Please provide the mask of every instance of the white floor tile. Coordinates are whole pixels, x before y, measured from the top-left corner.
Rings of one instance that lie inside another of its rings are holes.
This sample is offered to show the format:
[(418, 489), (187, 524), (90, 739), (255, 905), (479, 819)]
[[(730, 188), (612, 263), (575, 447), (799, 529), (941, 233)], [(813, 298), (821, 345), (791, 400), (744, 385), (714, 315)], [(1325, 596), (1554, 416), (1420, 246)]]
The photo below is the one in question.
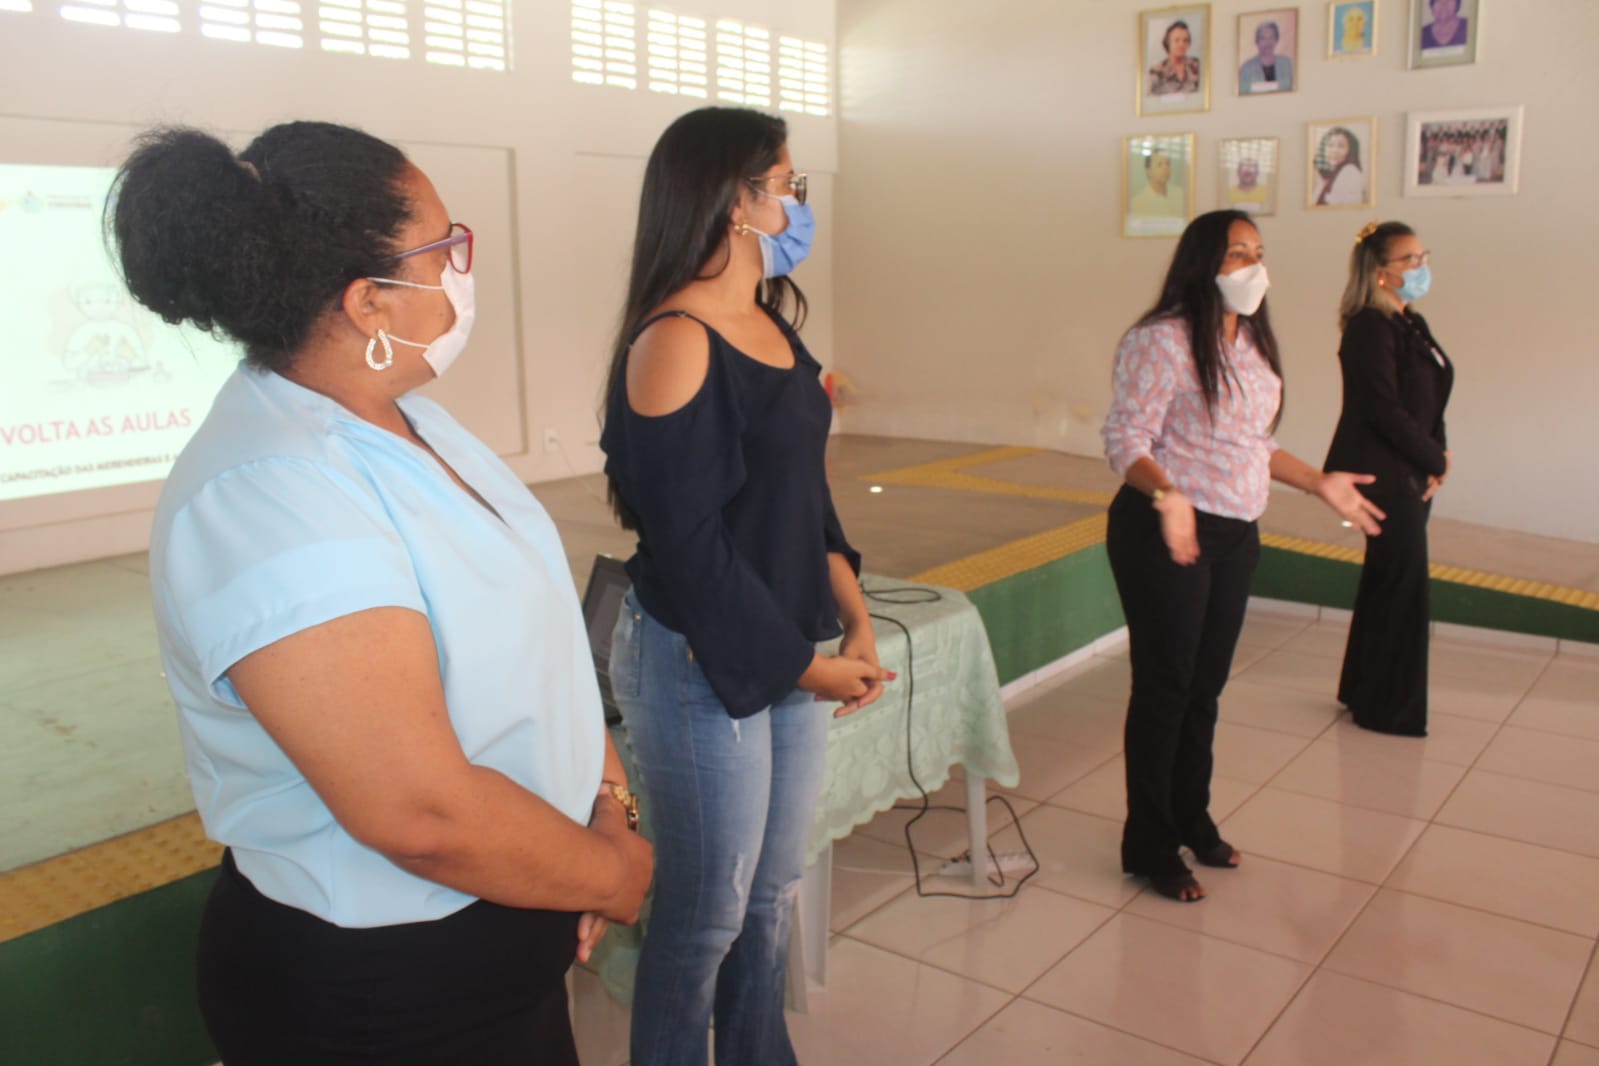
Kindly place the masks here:
[(1381, 884), (1424, 828), (1424, 822), (1383, 812), (1346, 806), (1329, 800), (1280, 791), (1266, 786), (1221, 824), (1223, 835), (1245, 854), (1257, 854), (1371, 884)]
[(1464, 767), (1422, 760), (1389, 747), (1378, 751), (1356, 751), (1332, 740), (1315, 741), (1270, 781), (1271, 787), (1301, 794), (1317, 796), (1353, 806), (1365, 807), (1415, 818), (1431, 818), (1467, 771)]
[(1387, 887), (1467, 906), (1586, 936), (1599, 938), (1599, 859), (1441, 825), (1430, 825), (1387, 881)]
[(1533, 1066), (1546, 1064), (1554, 1041), (1549, 1035), (1436, 1001), (1323, 970), (1314, 975), (1246, 1061), (1247, 1066)]
[[(1204, 1059), (1226, 1064), (1239, 1063), (1312, 971), (1307, 965), (1125, 913), (1116, 917), (1029, 989), (1025, 997), (1076, 1014), (1162, 1045), (1181, 1048)], [(1206, 906), (1167, 901), (1171, 907)]]
[(1470, 771), (1434, 819), (1440, 823), (1599, 858), (1599, 794), (1482, 771)]
[(938, 1066), (1020, 1066), (1027, 1064), (1046, 1064), (1065, 1066), (1206, 1066), (1204, 1061), (1025, 999), (1017, 999), (938, 1062)]
[(921, 897), (909, 892), (848, 929), (847, 936), (1009, 992), (1019, 993), (1113, 915), (1112, 908), (1061, 895), (1028, 883), (1011, 900), (962, 900), (943, 897)]
[(1126, 906), (1124, 912), (1311, 964), (1319, 962), (1377, 890), (1373, 885), (1274, 861), (1259, 855), (1246, 855), (1238, 869), (1220, 870), (1198, 867), (1195, 872), (1209, 893), (1202, 904), (1180, 905), (1149, 892), (1143, 893)]
[(1007, 994), (845, 937), (835, 938), (829, 953), (829, 983), (825, 990), (811, 992), (808, 1014), (788, 1013), (788, 1024), (799, 1062), (836, 1066), (928, 1066), (998, 1012), (1011, 999)]
[(1558, 1036), (1594, 946), (1593, 940), (1451, 904), (1385, 889), (1379, 893), (1324, 962), (1324, 968), (1435, 999)]

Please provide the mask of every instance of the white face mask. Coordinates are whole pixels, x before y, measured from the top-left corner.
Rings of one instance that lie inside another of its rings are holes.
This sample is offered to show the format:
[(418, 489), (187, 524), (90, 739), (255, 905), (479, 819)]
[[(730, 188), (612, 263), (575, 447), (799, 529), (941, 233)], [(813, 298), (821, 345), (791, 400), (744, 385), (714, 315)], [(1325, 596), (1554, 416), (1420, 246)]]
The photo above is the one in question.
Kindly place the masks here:
[(441, 276), (441, 286), (425, 285), (396, 279), (378, 278), (367, 279), (380, 283), (434, 291), (443, 291), (455, 312), (455, 320), (451, 327), (430, 343), (424, 344), (400, 338), (391, 334), (387, 335), (389, 341), (424, 349), (423, 358), (434, 371), (436, 376), (441, 376), (463, 351), (475, 319), (475, 284), (473, 274), (461, 273), (446, 265)]
[(1254, 314), (1262, 302), (1270, 284), (1265, 265), (1259, 261), (1250, 266), (1229, 274), (1217, 274), (1215, 281), (1221, 293), (1225, 309), (1229, 312), (1248, 316)]

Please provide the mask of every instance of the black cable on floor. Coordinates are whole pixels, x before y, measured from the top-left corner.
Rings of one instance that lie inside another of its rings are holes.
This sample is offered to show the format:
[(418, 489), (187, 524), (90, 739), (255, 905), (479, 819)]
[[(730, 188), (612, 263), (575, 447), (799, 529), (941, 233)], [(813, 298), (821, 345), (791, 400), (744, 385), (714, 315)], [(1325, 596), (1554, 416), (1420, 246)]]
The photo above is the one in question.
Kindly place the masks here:
[[(1041, 866), (1025, 835), (1018, 816), (1006, 797), (996, 794), (987, 798), (986, 803), (999, 802), (1008, 812), (1020, 838), (1025, 853), (1032, 863), (1032, 869), (1020, 877), (1008, 891), (979, 895), (958, 892), (924, 889), (918, 856), (912, 838), (911, 829), (933, 809), (966, 813), (965, 808), (942, 804), (933, 805), (925, 788), (916, 776), (913, 757), (914, 663), (914, 647), (909, 628), (902, 621), (889, 616), (868, 612), (870, 617), (896, 625), (905, 636), (907, 644), (907, 680), (906, 751), (908, 773), (920, 796), (920, 807), (896, 804), (893, 809), (918, 811), (904, 826), (905, 840), (913, 868), (918, 897), (944, 897), (975, 900), (1009, 899), (1014, 897), (1023, 885), (1037, 873)], [(863, 595), (868, 599), (892, 605), (907, 605), (941, 602), (944, 598), (936, 590), (920, 587), (866, 589), (863, 585)], [(986, 850), (994, 872), (987, 875), (988, 882), (1000, 889), (1008, 883), (1002, 867), (990, 843)], [(976, 856), (968, 856), (975, 870)]]

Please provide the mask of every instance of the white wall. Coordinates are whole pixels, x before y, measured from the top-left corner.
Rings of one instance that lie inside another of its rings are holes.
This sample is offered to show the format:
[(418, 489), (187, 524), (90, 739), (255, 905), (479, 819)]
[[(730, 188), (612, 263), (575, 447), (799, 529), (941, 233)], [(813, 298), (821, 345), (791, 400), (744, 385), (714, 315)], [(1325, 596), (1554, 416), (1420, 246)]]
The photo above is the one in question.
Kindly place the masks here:
[[(1299, 92), (1240, 100), (1230, 81), (1238, 14), (1275, 6), (1263, 0), (1213, 4), (1212, 107), (1207, 113), (1135, 118), (1135, 38), (1139, 0), (994, 0), (837, 0), (842, 99), (835, 268), (837, 365), (863, 393), (844, 424), (851, 431), (1042, 446), (1099, 455), (1098, 428), (1108, 404), (1111, 355), (1119, 335), (1153, 300), (1175, 241), (1119, 237), (1120, 143), (1129, 134), (1193, 131), (1198, 135), (1197, 209), (1218, 207), (1217, 139), (1276, 135), (1284, 159), (1279, 213), (1261, 222), (1274, 286), (1270, 299), (1285, 357), (1288, 405), (1281, 438), (1286, 447), (1320, 465), (1340, 403), (1335, 312), (1355, 234), (1372, 212), (1305, 210), (1306, 121), (1377, 115), (1376, 216), (1409, 221), (1434, 253), (1434, 294), (1419, 304), (1460, 369), (1448, 420), (1457, 469), (1436, 513), (1506, 528), (1599, 542), (1599, 509), (1590, 430), (1599, 384), (1599, 349), (1591, 327), (1599, 217), (1592, 197), (1599, 158), (1592, 104), (1599, 96), (1599, 69), (1588, 56), (1599, 31), (1599, 3), (1582, 0), (1487, 3), (1478, 65), (1425, 71), (1406, 70), (1408, 0), (1382, 0), (1375, 58), (1326, 60), (1326, 4), (1300, 3)], [(1501, 199), (1403, 199), (1401, 178), (1405, 111), (1508, 104), (1526, 106), (1520, 195)]]
[[(37, 0), (33, 14), (0, 12), (0, 124), (12, 119), (32, 130), (25, 161), (15, 140), (0, 140), (0, 161), (116, 164), (132, 130), (155, 123), (186, 123), (247, 136), (276, 122), (305, 117), (353, 124), (390, 140), (418, 144), (508, 149), (511, 161), (510, 201), (492, 211), (515, 221), (509, 232), (479, 233), (480, 242), (509, 243), (513, 304), (480, 307), (478, 329), (516, 350), (480, 353), (480, 359), (515, 362), (511, 375), (453, 373), (437, 386), (457, 417), (495, 441), (519, 476), (534, 482), (599, 469), (597, 412), (609, 345), (624, 288), (643, 159), (670, 119), (701, 101), (573, 83), (570, 60), (570, 4), (559, 0), (512, 0), (515, 69), (504, 74), (428, 66), (419, 59), (397, 61), (211, 41), (192, 31), (171, 35), (69, 23), (57, 17), (53, 0)], [(145, 485), (0, 503), (0, 573), (144, 549), (157, 486)], [(827, 250), (831, 177), (837, 166), (835, 119), (788, 115), (796, 164), (811, 172), (821, 226), (818, 254), (797, 275), (816, 308), (804, 335), (819, 359), (830, 362), (832, 345), (831, 261)], [(734, 18), (813, 41), (833, 42), (833, 0), (683, 0), (669, 7), (678, 14)], [(563, 449), (545, 453), (545, 428), (555, 428)], [(471, 212), (451, 204), (465, 222)], [(197, 0), (180, 0), (189, 13)]]

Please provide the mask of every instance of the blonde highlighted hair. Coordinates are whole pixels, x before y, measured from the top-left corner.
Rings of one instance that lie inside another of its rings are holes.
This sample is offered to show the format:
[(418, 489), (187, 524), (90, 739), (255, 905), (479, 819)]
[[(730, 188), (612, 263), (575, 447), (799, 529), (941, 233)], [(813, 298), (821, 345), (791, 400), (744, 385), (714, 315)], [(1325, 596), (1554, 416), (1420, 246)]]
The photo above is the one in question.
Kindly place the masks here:
[(1389, 260), (1392, 242), (1398, 238), (1414, 235), (1414, 230), (1403, 222), (1393, 221), (1378, 223), (1374, 221), (1365, 226), (1358, 235), (1350, 257), (1349, 275), (1339, 307), (1339, 326), (1340, 332), (1346, 327), (1350, 319), (1367, 307), (1374, 307), (1387, 313), (1392, 313), (1397, 309), (1374, 280), (1375, 272)]

